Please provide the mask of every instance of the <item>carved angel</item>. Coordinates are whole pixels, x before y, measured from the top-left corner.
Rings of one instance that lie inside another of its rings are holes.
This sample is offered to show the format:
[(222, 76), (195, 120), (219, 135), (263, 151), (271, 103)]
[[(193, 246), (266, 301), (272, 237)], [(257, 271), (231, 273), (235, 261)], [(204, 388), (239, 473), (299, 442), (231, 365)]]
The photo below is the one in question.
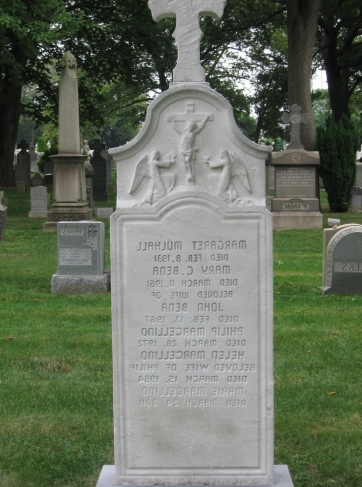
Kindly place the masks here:
[(238, 194), (233, 185), (232, 181), (234, 177), (238, 178), (246, 190), (250, 193), (251, 189), (247, 170), (241, 159), (233, 152), (229, 155), (228, 150), (222, 149), (220, 153), (220, 158), (216, 161), (209, 161), (209, 157), (206, 158), (204, 162), (208, 164), (211, 169), (223, 167), (217, 191), (218, 196), (228, 203), (237, 203), (239, 199)]
[(138, 190), (144, 178), (151, 178), (147, 192), (141, 204), (142, 205), (148, 204), (151, 205), (158, 201), (167, 194), (174, 188), (176, 177), (175, 173), (169, 173), (165, 175), (161, 175), (159, 168), (161, 167), (168, 168), (176, 162), (176, 153), (170, 152), (162, 161), (159, 151), (152, 151), (149, 157), (146, 153), (139, 161), (136, 168), (132, 185), (129, 193), (132, 194)]

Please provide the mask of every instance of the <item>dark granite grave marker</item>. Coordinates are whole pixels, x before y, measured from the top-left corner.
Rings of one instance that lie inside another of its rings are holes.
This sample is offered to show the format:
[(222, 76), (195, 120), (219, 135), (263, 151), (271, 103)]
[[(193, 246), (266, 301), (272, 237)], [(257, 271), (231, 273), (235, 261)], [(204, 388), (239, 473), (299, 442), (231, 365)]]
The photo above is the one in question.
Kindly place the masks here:
[[(19, 146), (20, 150), (21, 149), (17, 156), (17, 163), (15, 167), (15, 183), (18, 188), (18, 182), (24, 182), (25, 192), (29, 192), (30, 184), (30, 180), (31, 158), (29, 153), (27, 150), (29, 147), (25, 140), (22, 140)], [(21, 186), (21, 192), (23, 192), (23, 186)]]
[(90, 162), (94, 170), (93, 185), (93, 197), (94, 201), (108, 201), (107, 165), (107, 161), (103, 158), (101, 154), (105, 147), (104, 144), (101, 144), (99, 139), (97, 139), (94, 145), (90, 146), (93, 151), (93, 154), (90, 160)]

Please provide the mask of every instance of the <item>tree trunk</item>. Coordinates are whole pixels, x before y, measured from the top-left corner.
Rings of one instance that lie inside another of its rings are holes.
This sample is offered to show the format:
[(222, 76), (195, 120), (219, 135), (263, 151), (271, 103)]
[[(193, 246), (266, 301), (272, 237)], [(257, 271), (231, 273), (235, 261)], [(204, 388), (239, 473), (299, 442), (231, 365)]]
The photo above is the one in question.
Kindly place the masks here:
[(21, 111), (21, 97), (22, 87), (18, 85), (9, 87), (8, 85), (7, 89), (0, 91), (0, 186), (7, 187), (15, 186), (15, 177), (13, 165), (14, 154)]
[(309, 123), (301, 126), (301, 142), (306, 150), (315, 150), (316, 142), (316, 130), (312, 107), (311, 92), (311, 82), (313, 49), (316, 41), (317, 26), (320, 4), (320, 0), (287, 0), (287, 21), (288, 43), (288, 96), (289, 106), (296, 104), (302, 107), (302, 113), (307, 113), (310, 117)]
[(330, 99), (332, 113), (337, 123), (345, 113), (349, 119), (350, 116), (349, 107), (349, 99), (348, 76), (340, 69), (339, 64), (338, 48), (337, 44), (338, 40), (338, 33), (333, 24), (333, 19), (327, 20), (323, 19), (322, 26), (324, 30), (323, 43), (323, 55), (327, 77), (329, 97)]

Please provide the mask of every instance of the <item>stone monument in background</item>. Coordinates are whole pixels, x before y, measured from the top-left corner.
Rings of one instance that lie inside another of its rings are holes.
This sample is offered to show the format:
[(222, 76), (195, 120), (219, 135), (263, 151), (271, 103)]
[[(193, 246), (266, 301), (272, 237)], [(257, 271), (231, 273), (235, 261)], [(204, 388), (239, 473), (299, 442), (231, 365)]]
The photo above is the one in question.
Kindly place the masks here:
[(222, 0), (165, 1), (153, 0), (148, 3), (155, 20), (176, 15), (176, 38), (178, 49), (178, 62), (170, 89), (157, 97), (149, 106), (145, 124), (139, 135), (127, 145), (109, 151), (117, 162), (117, 208), (111, 219), (112, 306), (114, 387), (115, 465), (103, 466), (97, 487), (129, 485), (258, 485), (293, 486), (287, 466), (274, 466), (273, 360), (272, 217), (265, 204), (265, 161), (271, 149), (249, 141), (236, 126), (231, 105), (205, 82), (199, 55), (200, 30), (199, 15), (221, 17), (226, 2)]
[(21, 140), (21, 142), (18, 147), (21, 149), (17, 156), (17, 163), (15, 166), (15, 181), (17, 192), (28, 192), (30, 188), (31, 161), (31, 157), (28, 151), (29, 145), (25, 140)]
[(290, 113), (284, 113), (281, 118), (284, 124), (291, 123), (291, 141), (284, 152), (271, 152), (271, 161), (275, 169), (275, 196), (271, 201), (271, 207), (273, 215), (273, 226), (274, 230), (297, 229), (317, 229), (322, 228), (322, 215), (320, 211), (318, 170), (319, 162), (319, 152), (306, 151), (300, 141), (300, 125), (308, 123), (310, 117), (306, 114), (301, 114), (301, 107), (294, 104), (290, 109)]
[(48, 221), (43, 224), (43, 231), (56, 231), (58, 221), (78, 221), (91, 219), (92, 211), (87, 205), (86, 185), (84, 163), (87, 158), (87, 155), (81, 155), (79, 128), (79, 112), (78, 99), (77, 68), (76, 59), (70, 52), (66, 52), (62, 58), (60, 65), (61, 69), (61, 76), (59, 84), (59, 154), (51, 157), (54, 162), (53, 187), (53, 201), (51, 209), (48, 213)]

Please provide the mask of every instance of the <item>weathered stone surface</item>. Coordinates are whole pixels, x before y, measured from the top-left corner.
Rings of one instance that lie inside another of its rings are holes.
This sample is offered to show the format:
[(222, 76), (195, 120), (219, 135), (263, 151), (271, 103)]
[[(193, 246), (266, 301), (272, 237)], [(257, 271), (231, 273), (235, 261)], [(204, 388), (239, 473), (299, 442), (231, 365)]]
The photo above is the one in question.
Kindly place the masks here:
[(362, 294), (362, 225), (352, 224), (347, 224), (331, 229), (324, 229), (323, 236), (323, 284), (322, 288), (323, 294), (328, 294), (333, 293), (345, 295), (352, 294)]

